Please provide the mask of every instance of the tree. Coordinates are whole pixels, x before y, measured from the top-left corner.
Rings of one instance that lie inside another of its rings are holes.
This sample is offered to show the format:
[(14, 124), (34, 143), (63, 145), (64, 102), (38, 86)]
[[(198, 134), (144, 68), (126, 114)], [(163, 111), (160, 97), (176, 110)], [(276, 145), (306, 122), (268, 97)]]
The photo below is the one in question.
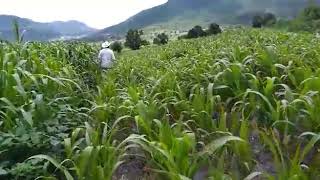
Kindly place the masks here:
[(188, 31), (188, 33), (186, 37), (189, 38), (195, 38), (199, 37), (197, 33), (194, 29), (192, 29)]
[(158, 34), (156, 38), (154, 38), (153, 43), (159, 45), (167, 44), (169, 42), (169, 38), (168, 35), (164, 34), (166, 33), (160, 33), (162, 34)]
[(123, 48), (123, 46), (121, 42), (117, 41), (113, 43), (112, 43), (110, 47), (113, 51), (115, 51), (119, 53), (121, 53), (121, 52)]
[(297, 32), (301, 31), (314, 32), (319, 30), (320, 28), (320, 6), (315, 3), (314, 1), (310, 1), (309, 5), (303, 9), (299, 16), (296, 18), (292, 20), (288, 21), (287, 25), (289, 31), (293, 31)]
[(143, 35), (143, 31), (139, 30), (141, 31), (134, 29), (136, 30), (130, 29), (127, 33), (126, 37), (125, 46), (126, 46), (132, 49), (133, 50), (141, 49), (140, 48), (142, 44), (143, 46), (143, 40), (141, 39), (141, 35)]
[(277, 20), (276, 16), (272, 13), (266, 12), (268, 13), (264, 13), (262, 19), (263, 22), (262, 23), (263, 26), (268, 26), (276, 24)]
[(257, 15), (253, 17), (252, 26), (252, 27), (257, 28), (261, 28), (263, 24), (263, 18), (259, 15)]
[(310, 4), (309, 6), (304, 9), (302, 13), (302, 17), (307, 20), (319, 20), (320, 18), (320, 6), (314, 5), (315, 4)]
[(219, 25), (215, 23), (213, 23), (209, 25), (209, 28), (207, 32), (208, 35), (215, 35), (221, 33), (222, 33), (222, 31)]
[(195, 38), (202, 37), (207, 35), (205, 31), (203, 30), (201, 26), (196, 26), (190, 30), (189, 31), (187, 35), (187, 38)]
[(264, 13), (258, 14), (253, 17), (252, 26), (255, 28), (260, 28), (264, 26), (268, 26), (276, 24), (277, 20), (276, 16), (273, 13), (268, 12)]

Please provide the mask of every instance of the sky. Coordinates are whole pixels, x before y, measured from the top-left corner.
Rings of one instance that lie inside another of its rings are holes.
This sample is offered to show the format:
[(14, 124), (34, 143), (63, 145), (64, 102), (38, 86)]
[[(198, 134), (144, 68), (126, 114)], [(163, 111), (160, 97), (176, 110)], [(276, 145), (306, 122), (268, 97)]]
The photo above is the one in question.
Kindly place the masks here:
[(1, 0), (0, 14), (13, 15), (25, 18), (29, 18), (35, 21), (44, 22), (56, 21), (77, 20), (83, 22), (92, 27), (100, 29), (116, 24), (125, 20), (135, 14), (145, 9), (165, 3), (168, 0)]

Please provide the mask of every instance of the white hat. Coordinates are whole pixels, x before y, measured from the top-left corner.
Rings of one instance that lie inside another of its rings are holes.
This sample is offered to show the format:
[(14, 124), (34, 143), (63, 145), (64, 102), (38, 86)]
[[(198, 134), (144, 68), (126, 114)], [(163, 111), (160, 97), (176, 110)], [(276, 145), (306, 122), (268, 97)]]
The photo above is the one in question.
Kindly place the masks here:
[(110, 46), (110, 43), (108, 41), (104, 41), (106, 42), (102, 43), (102, 48), (106, 48)]

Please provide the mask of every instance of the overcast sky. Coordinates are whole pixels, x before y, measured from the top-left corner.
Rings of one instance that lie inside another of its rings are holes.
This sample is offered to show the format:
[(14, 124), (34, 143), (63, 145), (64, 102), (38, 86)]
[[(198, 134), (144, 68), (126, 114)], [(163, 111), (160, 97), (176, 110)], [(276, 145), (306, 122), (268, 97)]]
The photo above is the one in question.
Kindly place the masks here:
[(0, 0), (0, 14), (16, 15), (18, 16), (32, 19), (36, 21), (45, 22), (60, 20), (78, 20), (83, 22), (87, 24), (92, 27), (99, 28), (104, 28), (116, 24), (141, 11), (142, 10), (164, 3), (168, 0)]

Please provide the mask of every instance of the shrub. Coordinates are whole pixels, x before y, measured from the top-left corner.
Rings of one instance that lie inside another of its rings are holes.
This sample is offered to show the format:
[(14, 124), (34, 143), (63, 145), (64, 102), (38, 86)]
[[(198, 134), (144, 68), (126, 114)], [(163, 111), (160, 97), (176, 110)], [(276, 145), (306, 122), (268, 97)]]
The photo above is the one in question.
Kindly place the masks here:
[(160, 45), (167, 44), (169, 41), (169, 39), (168, 35), (164, 34), (166, 33), (160, 33), (162, 34), (158, 34), (156, 38), (154, 38), (153, 43), (154, 44)]
[(123, 48), (123, 46), (121, 42), (117, 41), (113, 43), (112, 43), (110, 47), (113, 51), (115, 51), (119, 53), (121, 53), (121, 52)]
[(207, 32), (208, 35), (215, 35), (221, 33), (222, 33), (222, 31), (219, 25), (215, 23), (213, 23), (209, 25), (209, 28)]
[(198, 26), (196, 26), (190, 30), (189, 31), (187, 35), (187, 38), (195, 38), (202, 37), (207, 35), (206, 32), (201, 28), (203, 27), (196, 25)]
[(150, 45), (150, 42), (146, 40), (142, 40), (141, 43), (142, 46), (146, 46)]

